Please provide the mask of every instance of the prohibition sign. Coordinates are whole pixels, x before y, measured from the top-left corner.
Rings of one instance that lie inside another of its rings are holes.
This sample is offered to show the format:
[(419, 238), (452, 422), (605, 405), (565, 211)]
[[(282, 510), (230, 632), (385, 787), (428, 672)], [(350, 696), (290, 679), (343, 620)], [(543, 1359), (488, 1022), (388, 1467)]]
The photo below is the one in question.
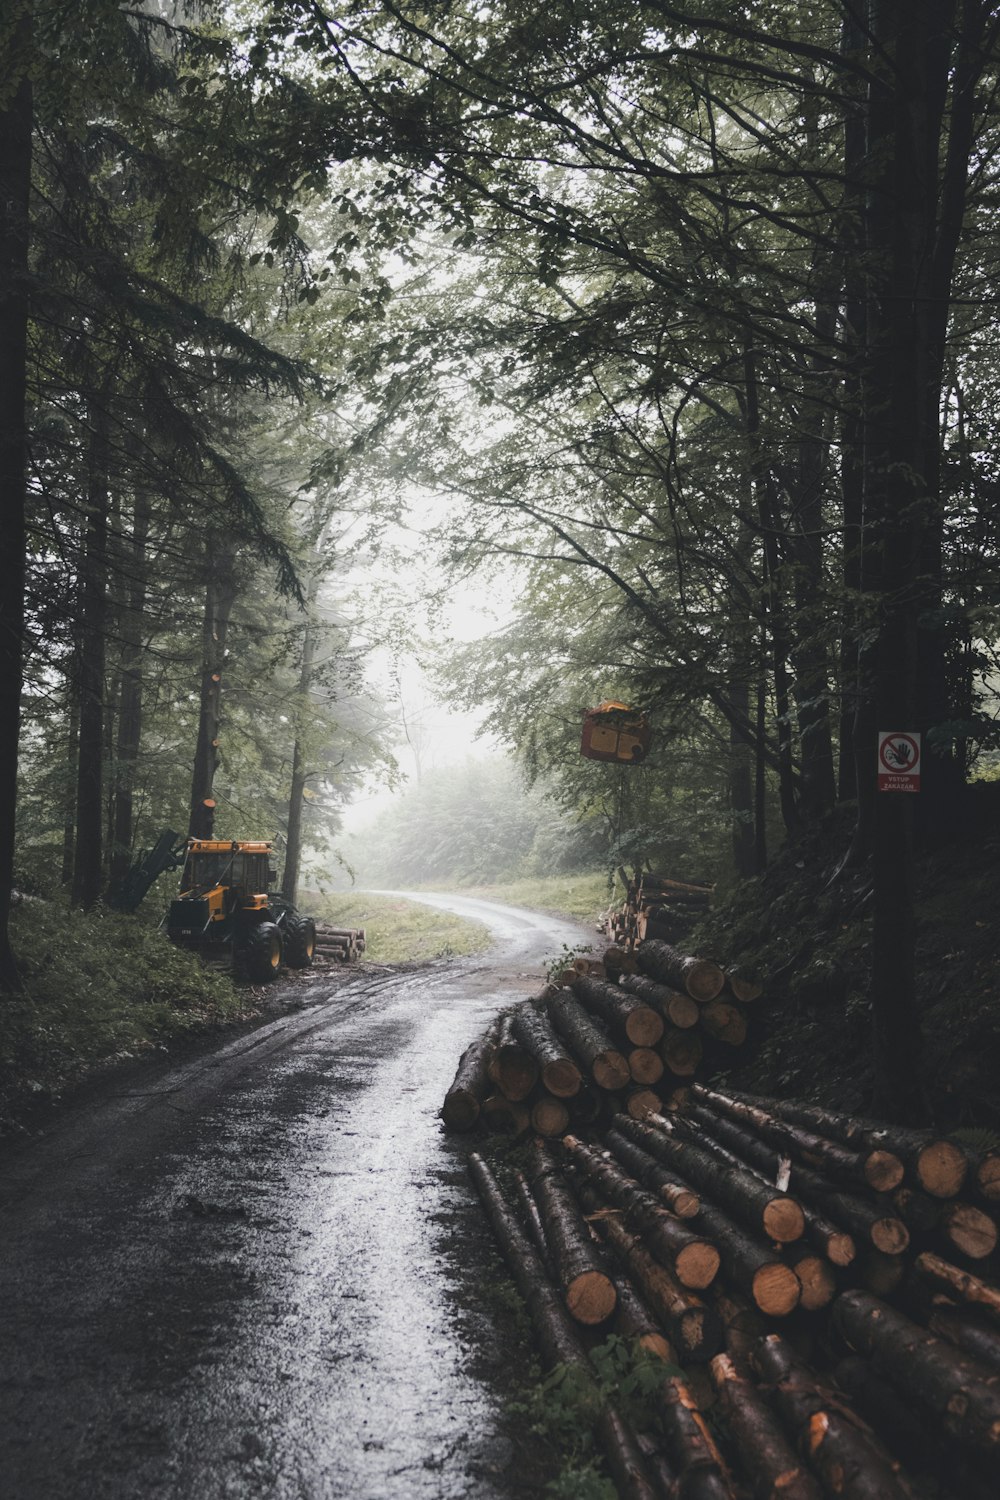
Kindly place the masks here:
[(878, 784), (880, 790), (918, 791), (920, 783), (920, 761), (921, 751), (919, 734), (903, 732), (884, 732), (879, 734), (878, 755)]

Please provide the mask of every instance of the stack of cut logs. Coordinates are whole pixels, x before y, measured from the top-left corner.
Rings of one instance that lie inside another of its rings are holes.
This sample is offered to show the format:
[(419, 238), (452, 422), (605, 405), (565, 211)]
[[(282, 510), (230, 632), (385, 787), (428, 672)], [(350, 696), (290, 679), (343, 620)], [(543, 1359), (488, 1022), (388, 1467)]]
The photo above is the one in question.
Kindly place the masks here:
[(760, 986), (726, 971), (714, 962), (686, 955), (661, 940), (645, 939), (631, 955), (618, 948), (607, 949), (601, 962), (579, 959), (536, 999), (524, 1001), (497, 1017), (492, 1027), (466, 1050), (441, 1114), (454, 1129), (470, 1129), (479, 1121), (493, 1129), (519, 1133), (531, 1128), (545, 1137), (559, 1137), (569, 1127), (591, 1126), (621, 1110), (636, 1118), (679, 1102), (706, 1059), (720, 1066), (731, 1048), (742, 1044), (747, 1036), (747, 1008), (761, 993)]
[(613, 943), (631, 952), (636, 943), (648, 938), (657, 938), (672, 943), (683, 942), (697, 922), (710, 908), (713, 892), (712, 885), (691, 883), (637, 871), (631, 879), (621, 867), (617, 876), (626, 890), (623, 902), (611, 907), (602, 917), (597, 930), (605, 933)]
[[(509, 1169), (506, 1193), (478, 1154), (471, 1158), (471, 1173), (530, 1314), (547, 1364), (576, 1366), (619, 1493), (644, 1500), (819, 1500), (823, 1494), (870, 1500), (922, 1497), (992, 1500), (1000, 1493), (1000, 1286), (995, 1285), (1000, 1151), (977, 1155), (944, 1136), (899, 1128), (817, 1107), (693, 1085), (677, 1108), (638, 1119), (622, 1108), (601, 1132), (585, 1127), (529, 1147), (526, 1175)], [(665, 1368), (657, 1390), (657, 1431), (636, 1431), (594, 1379), (587, 1350), (610, 1330)], [(485, 1066), (505, 1072), (534, 1057), (528, 1025), (515, 1018), (495, 1033)], [(599, 1089), (623, 1076), (624, 1059), (592, 1038), (590, 1072)], [(563, 1052), (540, 1066), (549, 1091), (570, 1100), (575, 1062)], [(573, 996), (562, 993), (552, 1018), (565, 1012), (579, 1028)]]
[(364, 953), (366, 945), (366, 936), (365, 929), (339, 928), (327, 923), (317, 922), (315, 955), (316, 959), (327, 962), (354, 962)]
[[(715, 1500), (728, 1496), (816, 1497), (823, 1493), (873, 1500), (915, 1493), (901, 1466), (931, 1477), (916, 1493), (983, 1500), (1000, 1492), (1000, 1291), (996, 1258), (1000, 1204), (1000, 1152), (978, 1156), (947, 1138), (891, 1127), (797, 1102), (758, 1098), (693, 1082), (702, 1037), (740, 1039), (757, 986), (653, 938), (628, 953), (611, 948), (600, 963), (581, 959), (538, 999), (511, 1008), (464, 1055), (442, 1111), (447, 1125), (536, 1132), (531, 1178), (511, 1181), (521, 1223), (477, 1157), (473, 1173), (552, 1363), (588, 1365), (577, 1328), (613, 1329), (684, 1372), (663, 1374), (660, 1444), (630, 1432), (620, 1413), (595, 1396), (596, 1421), (622, 1494)], [(722, 1417), (719, 1438), (704, 1421), (716, 1404)]]

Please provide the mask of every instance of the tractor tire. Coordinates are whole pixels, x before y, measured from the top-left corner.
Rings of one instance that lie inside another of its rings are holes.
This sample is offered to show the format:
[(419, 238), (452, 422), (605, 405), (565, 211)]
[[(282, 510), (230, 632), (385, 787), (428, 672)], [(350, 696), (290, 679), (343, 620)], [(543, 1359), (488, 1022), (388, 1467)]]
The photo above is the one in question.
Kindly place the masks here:
[(310, 918), (299, 915), (290, 915), (285, 923), (284, 942), (284, 951), (285, 961), (292, 969), (304, 969), (312, 966), (316, 945), (316, 930), (314, 921)]
[(274, 922), (262, 922), (252, 930), (247, 940), (243, 953), (244, 964), (249, 978), (256, 983), (266, 983), (277, 979), (281, 968), (283, 953), (282, 935), (278, 927)]

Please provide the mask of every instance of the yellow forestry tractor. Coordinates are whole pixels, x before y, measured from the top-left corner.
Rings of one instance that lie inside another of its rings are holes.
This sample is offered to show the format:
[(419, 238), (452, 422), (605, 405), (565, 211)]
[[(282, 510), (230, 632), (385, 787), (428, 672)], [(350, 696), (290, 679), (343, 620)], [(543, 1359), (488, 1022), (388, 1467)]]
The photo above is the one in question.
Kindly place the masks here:
[(316, 944), (315, 922), (270, 888), (277, 878), (272, 862), (273, 844), (267, 840), (187, 839), (183, 847), (183, 868), (179, 896), (172, 901), (165, 922), (166, 933), (175, 944), (195, 950), (206, 957), (226, 956), (255, 983), (276, 979), (283, 963), (296, 970), (311, 966)]

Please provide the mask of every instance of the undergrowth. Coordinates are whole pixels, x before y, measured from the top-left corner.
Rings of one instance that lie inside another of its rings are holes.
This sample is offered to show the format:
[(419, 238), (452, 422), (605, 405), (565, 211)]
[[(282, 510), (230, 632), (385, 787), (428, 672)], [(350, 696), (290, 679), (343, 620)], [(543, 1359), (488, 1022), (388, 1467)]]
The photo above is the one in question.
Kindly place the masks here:
[(176, 948), (144, 918), (104, 912), (82, 913), (57, 902), (34, 899), (21, 902), (12, 913), (11, 932), (24, 992), (0, 1001), (0, 1132), (9, 1132), (32, 1104), (52, 1100), (96, 1066), (147, 1054), (172, 1039), (236, 1020), (253, 1009), (250, 993), (237, 991), (228, 976), (204, 969), (196, 957)]

